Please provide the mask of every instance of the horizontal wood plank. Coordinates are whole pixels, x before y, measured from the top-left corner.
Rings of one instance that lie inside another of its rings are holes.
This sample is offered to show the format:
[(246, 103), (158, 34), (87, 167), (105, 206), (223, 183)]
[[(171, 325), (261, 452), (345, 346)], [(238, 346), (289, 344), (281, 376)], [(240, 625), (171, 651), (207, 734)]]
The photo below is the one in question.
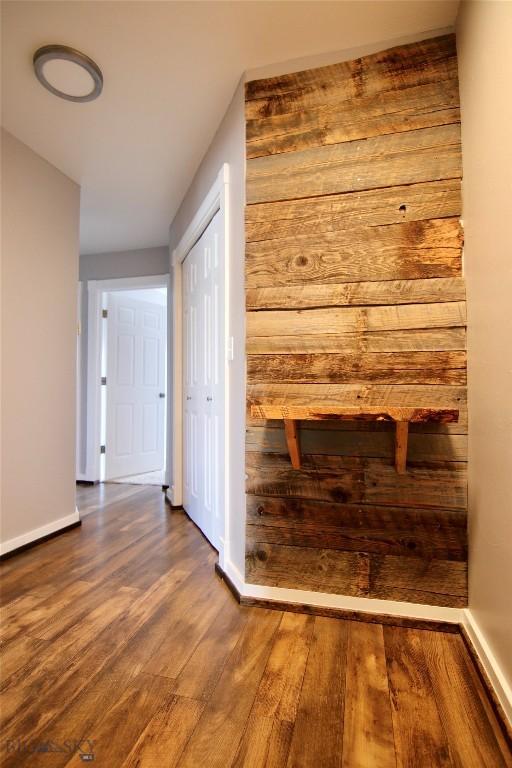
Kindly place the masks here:
[(390, 554), (463, 561), (467, 559), (466, 513), (462, 511), (356, 505), (298, 499), (285, 499), (248, 495), (247, 500), (247, 537), (251, 544), (259, 542), (368, 552), (378, 554)]
[(256, 543), (247, 547), (246, 562), (246, 580), (251, 583), (288, 588), (296, 588), (362, 597), (420, 602), (443, 606), (464, 607), (467, 603), (467, 566), (464, 562), (440, 560), (424, 561), (420, 558), (389, 555), (376, 555), (334, 550), (261, 543)]
[(462, 277), (441, 278), (340, 283), (293, 285), (250, 288), (246, 291), (246, 310), (283, 309), (301, 309), (326, 307), (357, 306), (401, 304), (438, 303), (465, 300), (465, 284)]
[(252, 336), (246, 339), (246, 351), (248, 355), (323, 353), (355, 353), (404, 352), (466, 350), (466, 327), (449, 327), (424, 330), (384, 331), (358, 333), (306, 334), (298, 336), (281, 335), (265, 336)]
[[(301, 431), (308, 430), (321, 431), (368, 432), (378, 433), (383, 432), (393, 432), (394, 428), (393, 423), (382, 421), (349, 421), (345, 420), (321, 421), (299, 420)], [(451, 423), (436, 423), (431, 421), (422, 423), (411, 423), (410, 428), (411, 433), (426, 434), (440, 434), (467, 435), (467, 413), (464, 407), (459, 413), (459, 421)], [(274, 419), (263, 418), (251, 415), (251, 410), (248, 408), (246, 418), (246, 428), (258, 427), (283, 429), (282, 418)]]
[(266, 157), (247, 160), (246, 191), (246, 204), (295, 199), (320, 195), (325, 195), (461, 177), (461, 163), (460, 125), (452, 124), (371, 138)]
[(252, 383), (262, 382), (349, 383), (428, 384), (466, 384), (466, 352), (415, 352), (413, 353), (375, 353), (251, 355), (247, 357), (247, 382)]
[[(332, 429), (303, 428), (308, 422), (301, 422), (300, 431), (300, 439), (303, 452), (307, 454), (320, 455), (336, 455), (374, 457), (392, 459), (394, 454), (394, 427), (390, 424), (385, 430), (377, 431), (340, 430), (335, 428), (342, 422), (335, 422)], [(413, 461), (467, 461), (467, 436), (462, 434), (419, 434), (412, 431), (411, 425), (408, 454), (409, 459)], [(281, 421), (281, 427), (251, 426), (246, 427), (246, 448), (250, 451), (259, 451), (267, 453), (286, 453), (286, 442)], [(309, 425), (318, 423), (310, 421)], [(356, 426), (360, 426), (362, 422), (358, 422)]]
[(271, 337), (275, 334), (291, 336), (307, 334), (311, 335), (363, 333), (369, 332), (457, 327), (466, 327), (466, 302), (447, 302), (435, 304), (418, 304), (371, 307), (351, 307), (302, 310), (265, 310), (247, 313), (247, 336), (266, 336)]
[(246, 339), (246, 351), (248, 355), (343, 353), (413, 352), (426, 351), (461, 351), (466, 349), (466, 331), (464, 327), (457, 328), (440, 328), (425, 330), (385, 331), (366, 333), (337, 333), (317, 335), (307, 334), (296, 336), (283, 335), (269, 336), (252, 336)]
[(247, 120), (254, 118), (305, 110), (324, 104), (339, 103), (346, 99), (376, 95), (388, 90), (398, 90), (427, 83), (449, 80), (457, 77), (457, 59), (454, 33), (410, 44), (396, 47), (363, 57), (326, 66), (248, 82), (245, 91)]
[(460, 216), (462, 210), (460, 177), (401, 186), (397, 186), (318, 197), (307, 197), (299, 200), (266, 202), (246, 206), (245, 212), (246, 232), (246, 241), (250, 242), (308, 235), (318, 236), (323, 234), (372, 226), (381, 226), (413, 221), (428, 220)]
[(392, 91), (384, 91), (374, 95), (319, 105), (304, 112), (294, 112), (247, 120), (246, 127), (247, 145), (247, 159), (296, 151), (304, 149), (405, 131), (460, 122), (458, 80), (454, 78)]
[(302, 455), (302, 465), (300, 470), (293, 470), (288, 455), (246, 452), (247, 493), (260, 496), (290, 497), (347, 503), (447, 509), (466, 509), (467, 497), (466, 463), (434, 462), (423, 464), (408, 463), (407, 474), (397, 475), (392, 464), (382, 459), (324, 455), (320, 456)]
[(283, 406), (297, 405), (306, 407), (318, 405), (339, 407), (352, 405), (362, 407), (366, 406), (408, 408), (465, 408), (467, 400), (466, 388), (462, 386), (397, 385), (317, 384), (289, 384), (269, 383), (264, 385), (258, 384), (249, 385), (247, 389), (248, 405), (255, 405), (263, 402)]
[(453, 218), (379, 226), (314, 236), (308, 235), (246, 244), (246, 288), (276, 287), (314, 283), (350, 283), (456, 277), (461, 275), (461, 255), (462, 233), (459, 221)]

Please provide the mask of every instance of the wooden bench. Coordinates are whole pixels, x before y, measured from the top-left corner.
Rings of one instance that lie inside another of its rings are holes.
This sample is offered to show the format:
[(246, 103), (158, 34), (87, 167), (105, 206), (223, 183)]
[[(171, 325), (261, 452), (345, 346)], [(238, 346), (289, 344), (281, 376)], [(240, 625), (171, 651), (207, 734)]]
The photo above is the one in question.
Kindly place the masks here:
[(259, 418), (283, 420), (288, 449), (293, 469), (301, 469), (301, 457), (299, 427), (299, 420), (341, 420), (394, 422), (396, 426), (395, 439), (395, 467), (398, 474), (406, 473), (409, 424), (430, 422), (441, 423), (458, 422), (459, 411), (452, 409), (438, 409), (403, 407), (344, 406), (300, 405), (283, 406), (264, 402), (251, 405), (251, 417)]

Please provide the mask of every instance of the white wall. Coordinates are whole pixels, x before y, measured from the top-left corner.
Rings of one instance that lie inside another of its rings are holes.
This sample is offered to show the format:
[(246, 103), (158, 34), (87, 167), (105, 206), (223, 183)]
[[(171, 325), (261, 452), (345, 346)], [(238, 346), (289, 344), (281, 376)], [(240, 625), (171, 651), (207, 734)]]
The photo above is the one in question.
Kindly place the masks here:
[(464, 255), (468, 305), (469, 486), (469, 609), (508, 683), (512, 687), (512, 288), (512, 253), (510, 225), (512, 210), (512, 3), (492, 2), (463, 2), (457, 24), (457, 36), (462, 117), (463, 171), (463, 215), (465, 235)]
[[(241, 82), (213, 140), (170, 227), (170, 249), (172, 253), (214, 182), (223, 164), (228, 162), (230, 170), (230, 289), (229, 293), (230, 325), (229, 335), (234, 336), (234, 360), (230, 363), (229, 372), (230, 401), (228, 405), (231, 425), (229, 439), (233, 460), (231, 470), (231, 515), (229, 536), (232, 563), (244, 574), (245, 544), (244, 445), (245, 441), (245, 311), (244, 266), (245, 144), (244, 96), (243, 85)], [(172, 402), (172, 392), (169, 392), (169, 402)]]
[(146, 276), (165, 274), (169, 273), (169, 254), (167, 244), (162, 246), (143, 249), (93, 254), (80, 254), (79, 269), (80, 281)]
[(75, 517), (75, 412), (78, 254), (80, 188), (76, 184), (8, 133), (2, 131), (2, 435), (2, 505), (1, 540), (4, 548), (9, 549), (44, 534), (62, 518)]

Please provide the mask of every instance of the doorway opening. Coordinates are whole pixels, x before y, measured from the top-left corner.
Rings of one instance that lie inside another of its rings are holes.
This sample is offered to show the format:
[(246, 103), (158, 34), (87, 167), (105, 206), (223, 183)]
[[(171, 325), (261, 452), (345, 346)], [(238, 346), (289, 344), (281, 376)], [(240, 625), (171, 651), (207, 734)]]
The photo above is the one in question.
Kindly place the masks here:
[(86, 441), (87, 445), (87, 474), (93, 481), (167, 486), (168, 431), (167, 426), (168, 340), (168, 275), (93, 281), (88, 282), (87, 407)]
[(166, 450), (166, 425), (167, 359), (166, 348), (167, 326), (167, 286), (156, 288), (144, 288), (103, 292), (101, 363), (101, 435), (100, 478), (106, 482), (163, 485), (165, 480)]

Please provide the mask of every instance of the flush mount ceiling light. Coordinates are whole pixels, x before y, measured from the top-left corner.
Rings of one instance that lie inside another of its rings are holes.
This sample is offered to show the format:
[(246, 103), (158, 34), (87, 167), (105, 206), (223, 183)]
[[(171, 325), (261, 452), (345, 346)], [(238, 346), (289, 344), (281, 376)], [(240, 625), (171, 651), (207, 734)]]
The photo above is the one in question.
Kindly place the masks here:
[(34, 53), (33, 62), (36, 76), (42, 85), (53, 94), (67, 100), (75, 102), (85, 102), (94, 100), (100, 95), (103, 85), (103, 76), (100, 69), (94, 61), (84, 54), (72, 48), (61, 45), (47, 45), (40, 48)]

